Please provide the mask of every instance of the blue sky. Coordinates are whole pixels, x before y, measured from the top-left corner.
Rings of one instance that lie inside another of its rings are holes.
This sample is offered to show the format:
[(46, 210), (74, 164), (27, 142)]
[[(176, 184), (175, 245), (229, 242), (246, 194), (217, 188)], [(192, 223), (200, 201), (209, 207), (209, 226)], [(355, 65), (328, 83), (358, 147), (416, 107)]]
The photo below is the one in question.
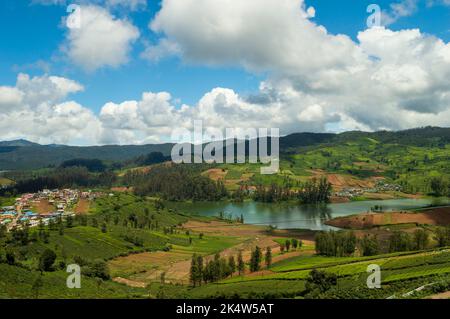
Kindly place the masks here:
[[(177, 58), (170, 58), (158, 63), (152, 63), (138, 57), (144, 46), (138, 42), (133, 49), (131, 62), (118, 68), (107, 68), (94, 72), (86, 72), (61, 60), (59, 48), (64, 39), (65, 30), (61, 25), (61, 18), (66, 15), (66, 6), (32, 4), (31, 0), (9, 0), (0, 2), (0, 19), (2, 34), (0, 46), (0, 84), (14, 85), (18, 72), (24, 72), (33, 75), (40, 75), (43, 71), (36, 66), (37, 62), (41, 61), (49, 64), (50, 73), (69, 77), (83, 83), (87, 90), (76, 95), (77, 100), (97, 111), (108, 101), (118, 102), (130, 99), (138, 99), (143, 91), (169, 91), (175, 99), (180, 99), (183, 103), (194, 104), (206, 92), (215, 87), (229, 87), (244, 95), (255, 92), (264, 76), (249, 73), (238, 67), (212, 67), (197, 65), (188, 65)], [(314, 21), (325, 26), (332, 34), (343, 33), (355, 39), (358, 32), (366, 28), (367, 7), (374, 0), (345, 0), (341, 1), (311, 0), (306, 3), (315, 7), (317, 14)], [(420, 1), (418, 12), (408, 17), (402, 18), (390, 27), (394, 29), (419, 28), (423, 31), (438, 36), (446, 41), (450, 41), (450, 9), (440, 6), (427, 7), (425, 1)], [(126, 14), (149, 41), (154, 41), (159, 36), (147, 28), (149, 23), (160, 8), (159, 1), (148, 1), (148, 8)], [(375, 2), (387, 10), (392, 1), (385, 0)], [(125, 13), (116, 11), (119, 16)]]
[[(195, 108), (201, 99), (215, 88), (229, 89), (233, 92), (218, 92), (224, 96), (237, 94), (244, 104), (249, 97), (264, 95), (266, 100), (272, 91), (277, 101), (270, 110), (277, 114), (275, 108), (285, 103), (286, 87), (280, 88), (281, 83), (288, 82), (297, 93), (296, 97), (310, 104), (298, 108), (298, 113), (314, 122), (320, 116), (320, 125), (310, 125), (300, 121), (304, 126), (295, 127), (300, 123), (288, 123), (284, 125), (283, 119), (276, 119), (287, 133), (303, 129), (311, 131), (357, 129), (401, 129), (421, 123), (417, 117), (426, 114), (423, 124), (441, 124), (432, 118), (448, 108), (442, 107), (430, 113), (423, 112), (436, 100), (444, 96), (442, 92), (435, 96), (429, 95), (437, 90), (427, 87), (428, 91), (417, 91), (414, 102), (407, 98), (398, 106), (415, 112), (408, 123), (396, 126), (393, 119), (367, 118), (366, 114), (357, 112), (340, 98), (345, 92), (333, 93), (333, 99), (324, 99), (323, 93), (311, 88), (319, 82), (310, 75), (316, 70), (308, 68), (309, 62), (301, 66), (293, 77), (285, 64), (274, 60), (260, 62), (260, 52), (253, 53), (248, 47), (242, 50), (229, 48), (224, 57), (215, 62), (215, 55), (209, 56), (201, 50), (192, 54), (188, 53), (203, 45), (205, 52), (223, 44), (220, 37), (228, 34), (217, 32), (217, 38), (210, 42), (200, 41), (192, 44), (182, 27), (190, 26), (187, 14), (185, 24), (173, 22), (170, 18), (175, 5), (169, 7), (169, 1), (175, 4), (177, 0), (165, 1), (167, 16), (160, 19), (162, 27), (156, 33), (149, 28), (149, 24), (162, 9), (160, 1), (130, 0), (119, 0), (123, 3), (147, 2), (134, 11), (126, 6), (109, 6), (105, 3), (112, 0), (91, 0), (117, 21), (124, 21), (140, 34), (128, 42), (130, 50), (125, 60), (111, 67), (107, 62), (89, 71), (62, 48), (71, 49), (70, 31), (66, 28), (63, 19), (67, 14), (65, 0), (8, 0), (0, 2), (1, 41), (0, 46), (0, 87), (15, 88), (19, 72), (32, 77), (58, 76), (82, 84), (83, 90), (72, 90), (61, 99), (47, 104), (74, 101), (97, 116), (108, 102), (119, 105), (126, 101), (140, 101), (144, 92), (170, 92), (170, 104), (179, 110), (183, 103)], [(392, 0), (376, 1), (385, 14), (395, 18), (384, 28), (399, 35), (403, 31), (418, 28), (423, 39), (436, 39), (446, 45), (450, 40), (450, 8), (437, 0)], [(314, 7), (315, 15), (307, 18), (313, 27), (324, 26), (334, 40), (339, 33), (349, 37), (355, 47), (365, 48), (358, 38), (358, 33), (366, 30), (367, 6), (375, 1), (357, 0), (330, 1), (326, 0), (307, 0), (302, 10)], [(143, 58), (142, 53), (150, 46), (156, 46), (165, 38), (182, 50), (183, 54), (169, 54), (156, 61)], [(43, 140), (47, 139), (22, 132), (10, 136)], [(203, 0), (204, 7), (196, 8), (196, 13), (214, 10)], [(383, 70), (394, 65), (389, 55), (386, 63), (378, 67)], [(249, 18), (249, 22), (267, 17), (260, 7), (261, 15)], [(394, 67), (404, 67), (407, 78), (414, 61), (407, 65)], [(282, 32), (267, 35), (271, 38), (284, 37)], [(395, 4), (402, 5), (399, 15), (395, 16)], [(128, 134), (128, 128), (116, 128), (124, 136)], [(102, 143), (97, 141), (80, 142), (83, 138), (77, 138), (75, 143)], [(334, 61), (336, 66), (345, 59), (344, 55)], [(117, 115), (122, 110), (116, 107), (109, 110)], [(231, 46), (245, 46), (246, 39)], [(417, 110), (416, 103), (424, 103), (421, 110)], [(301, 53), (295, 52), (297, 59), (303, 59)], [(258, 112), (268, 110), (261, 104)], [(81, 5), (86, 7), (89, 1), (83, 0)], [(286, 2), (301, 3), (301, 0), (290, 0)], [(272, 0), (267, 0), (270, 6), (276, 6)], [(241, 9), (236, 0), (236, 11)], [(316, 52), (326, 56), (328, 52)], [(261, 89), (262, 84), (270, 87)], [(131, 138), (129, 142), (139, 142)], [(258, 124), (264, 124), (263, 118)], [(229, 21), (234, 21), (231, 15)]]

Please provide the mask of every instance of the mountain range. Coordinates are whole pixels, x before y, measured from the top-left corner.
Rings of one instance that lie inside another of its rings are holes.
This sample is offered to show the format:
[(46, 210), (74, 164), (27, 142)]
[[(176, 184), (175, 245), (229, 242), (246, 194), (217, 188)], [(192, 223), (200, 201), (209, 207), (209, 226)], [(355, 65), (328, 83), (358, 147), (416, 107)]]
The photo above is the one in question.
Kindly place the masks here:
[[(0, 170), (13, 170), (36, 169), (59, 165), (63, 162), (72, 159), (99, 159), (103, 161), (123, 161), (154, 152), (160, 152), (168, 156), (174, 144), (123, 145), (87, 146), (83, 147), (51, 144), (52, 145), (42, 145), (21, 139), (22, 140), (6, 141), (0, 142)], [(358, 142), (362, 139), (371, 139), (386, 144), (395, 144), (424, 147), (439, 147), (450, 143), (450, 128), (426, 127), (401, 131), (390, 131), (368, 132), (353, 131), (336, 134), (332, 133), (295, 133), (280, 138), (280, 153), (289, 153), (296, 152), (300, 149), (340, 143)]]

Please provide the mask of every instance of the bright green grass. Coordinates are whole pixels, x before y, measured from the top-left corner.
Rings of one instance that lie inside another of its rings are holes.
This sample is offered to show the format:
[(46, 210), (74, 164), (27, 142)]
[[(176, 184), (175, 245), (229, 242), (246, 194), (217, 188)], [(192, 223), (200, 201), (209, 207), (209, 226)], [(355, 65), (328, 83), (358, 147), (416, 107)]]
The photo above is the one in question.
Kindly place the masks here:
[[(81, 280), (81, 289), (71, 289), (67, 288), (66, 281), (69, 274), (63, 271), (58, 271), (44, 273), (42, 277), (43, 287), (39, 289), (38, 298), (56, 299), (75, 298), (97, 299), (104, 298), (145, 298), (147, 293), (145, 289), (132, 288), (109, 281), (101, 281), (91, 278), (83, 276)], [(36, 271), (31, 271), (21, 268), (4, 264), (0, 264), (0, 298), (35, 298), (36, 294), (32, 289), (33, 284), (40, 273)]]

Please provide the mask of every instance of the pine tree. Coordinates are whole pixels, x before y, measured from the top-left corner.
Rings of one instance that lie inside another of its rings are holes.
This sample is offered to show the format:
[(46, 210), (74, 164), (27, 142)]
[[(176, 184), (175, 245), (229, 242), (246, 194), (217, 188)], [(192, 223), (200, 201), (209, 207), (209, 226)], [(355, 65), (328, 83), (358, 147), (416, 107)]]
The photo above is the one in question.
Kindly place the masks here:
[(236, 271), (236, 264), (234, 256), (230, 256), (228, 262), (229, 269), (231, 273), (232, 276)]
[(270, 268), (272, 264), (272, 254), (271, 247), (267, 247), (265, 257), (265, 261), (267, 268)]
[(198, 271), (197, 256), (195, 253), (192, 257), (190, 271), (190, 279), (191, 283), (195, 288), (196, 286), (198, 275)]
[(251, 272), (256, 272), (260, 270), (261, 265), (260, 265), (262, 257), (262, 253), (260, 248), (257, 245), (255, 249), (255, 250), (252, 251), (250, 264), (250, 268)]
[(245, 269), (245, 264), (243, 260), (242, 251), (239, 251), (238, 258), (238, 263), (237, 267), (238, 269), (239, 275), (242, 275), (244, 273)]

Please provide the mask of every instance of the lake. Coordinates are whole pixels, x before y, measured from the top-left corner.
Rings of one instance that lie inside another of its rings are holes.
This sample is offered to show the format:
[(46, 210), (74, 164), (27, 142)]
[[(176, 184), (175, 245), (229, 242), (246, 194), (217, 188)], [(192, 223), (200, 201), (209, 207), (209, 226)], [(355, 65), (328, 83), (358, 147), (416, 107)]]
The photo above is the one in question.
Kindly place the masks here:
[(167, 203), (167, 207), (176, 209), (183, 212), (205, 216), (218, 216), (220, 212), (233, 215), (235, 217), (243, 215), (246, 224), (267, 225), (271, 225), (276, 226), (280, 229), (296, 229), (328, 230), (334, 228), (324, 224), (325, 221), (336, 217), (352, 215), (368, 211), (376, 205), (382, 206), (384, 211), (397, 210), (404, 210), (424, 207), (431, 204), (436, 205), (446, 205), (450, 204), (450, 199), (446, 198), (435, 199), (428, 198), (424, 199), (399, 199), (376, 201), (361, 201), (344, 203), (317, 205), (296, 205), (284, 203), (280, 204), (271, 204), (248, 201), (241, 203), (219, 202), (173, 203)]

